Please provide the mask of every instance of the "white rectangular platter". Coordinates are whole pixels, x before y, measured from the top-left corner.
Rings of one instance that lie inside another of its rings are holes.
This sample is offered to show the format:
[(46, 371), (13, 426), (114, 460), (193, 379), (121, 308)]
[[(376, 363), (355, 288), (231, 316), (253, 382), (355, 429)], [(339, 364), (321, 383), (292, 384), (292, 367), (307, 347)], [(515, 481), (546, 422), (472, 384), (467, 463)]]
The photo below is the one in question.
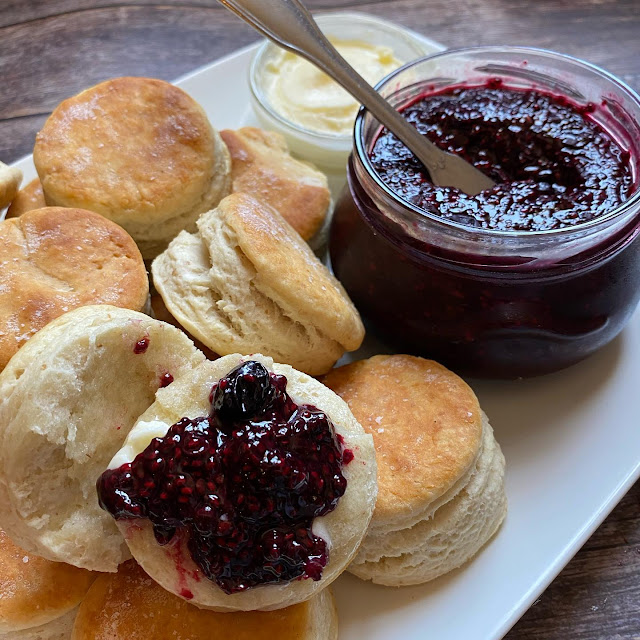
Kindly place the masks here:
[[(530, 380), (507, 382), (470, 381), (492, 423), (507, 460), (507, 491), (510, 507), (507, 519), (496, 536), (473, 561), (451, 574), (421, 587), (394, 589), (374, 586), (346, 574), (334, 584), (340, 623), (340, 640), (424, 640), (492, 640), (501, 639), (583, 544), (640, 475), (640, 419), (637, 408), (638, 382), (640, 375), (640, 311), (636, 312), (626, 330), (609, 346), (585, 362), (557, 374)], [(202, 105), (216, 128), (232, 128), (255, 123), (249, 102), (248, 67), (257, 45), (252, 45), (186, 76), (176, 82)], [(25, 172), (25, 182), (36, 176), (30, 156), (15, 164)], [(379, 352), (371, 340), (356, 358)], [(434, 52), (443, 47), (427, 40)]]

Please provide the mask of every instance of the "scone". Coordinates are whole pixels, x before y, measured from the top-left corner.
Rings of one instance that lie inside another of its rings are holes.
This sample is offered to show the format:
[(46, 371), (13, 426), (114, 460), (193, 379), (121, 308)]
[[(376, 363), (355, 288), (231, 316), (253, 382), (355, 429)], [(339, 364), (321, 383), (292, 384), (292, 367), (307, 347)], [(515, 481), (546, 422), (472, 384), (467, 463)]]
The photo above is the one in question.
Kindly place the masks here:
[(205, 358), (183, 333), (171, 326), (139, 313), (106, 305), (83, 307), (65, 314), (48, 324), (19, 350), (0, 375), (0, 524), (20, 547), (45, 558), (96, 571), (115, 571), (119, 563), (130, 556), (121, 535), (111, 518), (100, 509), (95, 494), (96, 481), (115, 453), (119, 450), (135, 421), (154, 401), (156, 391), (188, 371)]
[(407, 355), (376, 356), (335, 369), (322, 381), (344, 399), (365, 430), (373, 436), (378, 460), (379, 486), (378, 500), (369, 532), (349, 570), (356, 575), (379, 584), (399, 586), (426, 582), (460, 566), (477, 553), (496, 531), (506, 514), (507, 505), (504, 484), (504, 457), (474, 393), (462, 379), (435, 362)]
[(1, 162), (0, 163), (0, 211), (2, 210), (10, 204), (18, 192), (23, 175), (20, 170), (9, 166)]
[(177, 320), (170, 314), (161, 296), (156, 292), (150, 296), (151, 316), (161, 321), (172, 325), (185, 332), (199, 350), (210, 360), (214, 360), (219, 357), (218, 355), (201, 342), (188, 333), (185, 328), (181, 326)]
[(63, 637), (60, 632), (65, 628), (69, 639), (76, 608), (87, 593), (97, 574), (62, 563), (51, 562), (30, 554), (15, 546), (5, 532), (0, 529), (0, 639), (47, 638)]
[(285, 139), (281, 134), (252, 127), (246, 127), (236, 130), (224, 130), (220, 133), (230, 152), (232, 161), (232, 191), (246, 193), (276, 209), (299, 234), (305, 240), (309, 240), (321, 228), (330, 204), (330, 193), (326, 176), (310, 163), (295, 159), (290, 154)]
[(121, 566), (117, 574), (105, 575), (97, 579), (80, 608), (71, 640), (165, 640), (169, 639), (202, 640), (337, 640), (337, 614), (330, 589), (326, 589), (306, 602), (274, 612), (244, 612), (223, 614), (199, 609), (164, 590), (152, 580), (132, 561)]
[(13, 631), (5, 633), (0, 633), (0, 640), (71, 640), (74, 625), (78, 609), (79, 608), (75, 608), (62, 616), (42, 625), (18, 631)]
[(157, 394), (156, 402), (140, 417), (123, 446), (97, 484), (101, 504), (116, 520), (135, 559), (159, 585), (197, 606), (218, 611), (274, 610), (303, 602), (331, 583), (350, 563), (366, 532), (376, 499), (376, 464), (371, 435), (365, 434), (343, 401), (313, 378), (259, 355), (243, 356), (233, 354), (201, 365)]
[(27, 184), (26, 186), (19, 190), (13, 199), (5, 217), (10, 218), (18, 217), (24, 213), (31, 210), (43, 208), (47, 206), (41, 184), (38, 177)]
[(154, 258), (182, 229), (192, 229), (198, 216), (216, 205), (230, 190), (230, 158), (225, 144), (210, 124), (202, 108), (184, 91), (164, 81), (146, 78), (124, 77), (103, 82), (61, 103), (53, 112), (36, 138), (33, 157), (43, 188), (47, 204), (88, 209), (103, 215), (125, 228), (138, 244), (145, 259)]
[(302, 239), (277, 211), (247, 195), (238, 193), (227, 197), (213, 210), (201, 216), (197, 223), (198, 233), (182, 232), (152, 264), (154, 284), (170, 313), (193, 335), (218, 354), (261, 352), (313, 376), (328, 371), (344, 352), (358, 349), (364, 336), (364, 329), (358, 313), (340, 284), (321, 263)]
[(140, 252), (130, 236), (118, 225), (95, 213), (86, 210), (52, 207), (29, 211), (18, 218), (0, 222), (0, 263), (2, 267), (2, 286), (0, 290), (0, 371), (26, 341), (53, 319), (74, 308), (89, 304), (108, 304), (142, 311), (147, 301), (149, 286), (147, 274)]

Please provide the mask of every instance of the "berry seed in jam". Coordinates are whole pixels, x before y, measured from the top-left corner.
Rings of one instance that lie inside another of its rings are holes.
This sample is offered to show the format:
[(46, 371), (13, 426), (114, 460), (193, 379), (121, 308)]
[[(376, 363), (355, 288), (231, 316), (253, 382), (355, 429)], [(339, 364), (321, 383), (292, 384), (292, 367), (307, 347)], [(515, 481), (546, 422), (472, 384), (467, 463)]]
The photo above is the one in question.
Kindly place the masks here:
[(633, 185), (630, 157), (592, 117), (593, 105), (579, 106), (562, 97), (551, 96), (538, 91), (509, 89), (496, 80), (483, 87), (455, 87), (420, 98), (401, 110), (406, 119), (440, 148), (463, 157), (497, 182), (494, 187), (475, 196), (470, 196), (454, 188), (433, 186), (423, 166), (394, 135), (384, 130), (375, 142), (371, 155), (372, 164), (384, 183), (397, 194), (414, 205), (449, 220), (472, 227), (501, 230), (540, 231), (569, 227), (608, 213), (629, 198)]
[(170, 385), (174, 380), (174, 378), (172, 374), (168, 372), (166, 372), (160, 376), (160, 388), (164, 388)]
[(134, 354), (138, 355), (140, 354), (144, 354), (147, 350), (149, 346), (150, 340), (149, 336), (145, 336), (135, 343), (133, 350)]
[(303, 578), (320, 579), (329, 556), (325, 541), (312, 532), (313, 519), (333, 511), (348, 484), (341, 468), (353, 459), (353, 453), (343, 447), (328, 416), (312, 405), (297, 405), (286, 392), (286, 378), (269, 372), (258, 362), (248, 360), (214, 385), (210, 397), (211, 415), (193, 419), (184, 418), (172, 426), (164, 438), (156, 438), (130, 463), (104, 473), (97, 483), (100, 506), (117, 519), (147, 518), (151, 521), (157, 541), (163, 545), (171, 542), (177, 532), (186, 533), (190, 555), (205, 575), (228, 594), (242, 591), (257, 585), (280, 583)]

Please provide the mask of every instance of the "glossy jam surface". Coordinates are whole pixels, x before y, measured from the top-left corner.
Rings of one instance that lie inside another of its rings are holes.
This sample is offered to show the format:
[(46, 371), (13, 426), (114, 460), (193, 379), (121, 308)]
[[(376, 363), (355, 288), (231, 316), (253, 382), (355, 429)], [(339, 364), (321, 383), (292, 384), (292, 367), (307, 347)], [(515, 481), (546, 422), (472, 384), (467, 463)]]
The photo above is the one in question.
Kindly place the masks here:
[(259, 362), (248, 360), (214, 385), (210, 398), (212, 409), (210, 415), (194, 419), (184, 418), (170, 428), (165, 437), (156, 439), (130, 463), (104, 473), (98, 481), (98, 493), (101, 506), (117, 519), (148, 518), (152, 523), (157, 541), (163, 545), (172, 541), (177, 531), (186, 532), (190, 554), (203, 573), (227, 593), (239, 592), (257, 585), (286, 582), (302, 578), (320, 579), (328, 558), (327, 542), (312, 532), (312, 520), (333, 511), (348, 485), (341, 468), (354, 457), (343, 445), (327, 415), (311, 405), (297, 405), (286, 392), (286, 377), (269, 373)]
[(367, 195), (350, 165), (348, 186), (337, 203), (331, 228), (330, 247), (333, 269), (370, 328), (395, 349), (436, 359), (461, 374), (484, 377), (510, 378), (543, 374), (566, 367), (584, 358), (612, 340), (631, 316), (640, 296), (640, 216), (615, 237), (606, 239), (579, 255), (542, 267), (524, 264), (513, 268), (496, 258), (458, 254), (443, 256), (440, 249), (429, 244), (428, 233), (421, 241), (400, 225), (393, 224)]
[(141, 339), (134, 345), (133, 352), (138, 355), (146, 353), (148, 349), (150, 343), (150, 339), (147, 335)]
[(386, 130), (377, 139), (371, 154), (372, 164), (382, 179), (394, 192), (420, 208), (467, 226), (501, 230), (540, 231), (567, 227), (593, 219), (610, 211), (628, 199), (632, 186), (632, 176), (629, 156), (592, 117), (593, 105), (577, 106), (565, 99), (534, 91), (507, 89), (498, 79), (487, 86), (474, 88), (456, 87), (422, 98), (402, 110), (403, 114), (420, 132), (443, 149), (462, 156), (496, 181), (495, 187), (472, 197), (454, 188), (436, 187), (430, 182), (428, 173), (400, 141)]
[(160, 385), (159, 383), (160, 388), (164, 388), (170, 385), (174, 380), (174, 378), (172, 374), (168, 372), (164, 372), (160, 377)]

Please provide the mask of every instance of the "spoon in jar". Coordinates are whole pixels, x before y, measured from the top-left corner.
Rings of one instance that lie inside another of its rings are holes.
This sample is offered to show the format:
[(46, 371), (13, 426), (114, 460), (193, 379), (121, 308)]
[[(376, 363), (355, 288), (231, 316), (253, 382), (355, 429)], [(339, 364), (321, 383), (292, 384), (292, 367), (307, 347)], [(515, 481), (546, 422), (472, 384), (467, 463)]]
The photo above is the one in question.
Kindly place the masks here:
[(475, 195), (494, 186), (494, 182), (483, 173), (460, 157), (440, 149), (421, 134), (356, 72), (337, 51), (320, 30), (310, 13), (299, 0), (220, 0), (221, 3), (265, 36), (282, 47), (305, 58), (323, 71), (340, 85), (376, 117), (378, 121), (404, 143), (428, 170), (434, 185), (454, 187), (470, 195)]

